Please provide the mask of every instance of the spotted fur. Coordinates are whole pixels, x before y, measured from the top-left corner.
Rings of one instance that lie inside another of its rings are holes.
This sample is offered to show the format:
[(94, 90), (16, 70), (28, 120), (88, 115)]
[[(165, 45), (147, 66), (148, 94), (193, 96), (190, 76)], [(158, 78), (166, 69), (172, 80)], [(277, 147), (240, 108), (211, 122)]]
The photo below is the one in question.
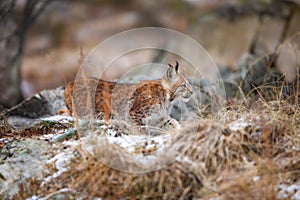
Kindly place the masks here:
[[(188, 81), (178, 70), (179, 66), (177, 62), (175, 66), (170, 65), (165, 74), (161, 79), (155, 80), (146, 80), (138, 82), (134, 84), (121, 84), (119, 83), (93, 79), (83, 80), (76, 82), (76, 86), (74, 89), (74, 82), (69, 83), (65, 88), (64, 95), (65, 103), (71, 115), (74, 115), (73, 102), (76, 106), (76, 114), (80, 116), (85, 116), (91, 114), (95, 115), (99, 118), (110, 118), (117, 117), (130, 122), (138, 126), (157, 126), (164, 127), (169, 126), (177, 128), (179, 125), (177, 121), (169, 116), (169, 111), (172, 104), (176, 99), (182, 99), (183, 101), (187, 101), (193, 93), (192, 88)], [(81, 96), (74, 98), (72, 97), (73, 93)], [(91, 90), (95, 87), (95, 91)]]

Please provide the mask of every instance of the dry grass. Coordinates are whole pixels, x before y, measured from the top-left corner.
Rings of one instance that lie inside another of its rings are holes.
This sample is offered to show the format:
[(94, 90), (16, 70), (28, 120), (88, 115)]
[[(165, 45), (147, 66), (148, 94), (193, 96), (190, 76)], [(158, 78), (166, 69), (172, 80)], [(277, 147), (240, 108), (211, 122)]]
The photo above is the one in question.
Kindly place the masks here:
[[(34, 195), (53, 198), (59, 195), (67, 198), (80, 197), (90, 199), (97, 197), (108, 199), (187, 199), (194, 197), (207, 199), (211, 198), (230, 199), (277, 199), (280, 192), (279, 184), (291, 185), (300, 183), (300, 112), (298, 102), (298, 92), (294, 92), (293, 98), (283, 98), (281, 89), (275, 89), (267, 92), (261, 90), (253, 96), (249, 95), (243, 101), (237, 101), (219, 113), (219, 117), (225, 119), (225, 123), (220, 125), (212, 119), (200, 119), (182, 130), (181, 134), (190, 135), (194, 138), (189, 147), (177, 160), (166, 167), (156, 171), (137, 174), (119, 171), (108, 167), (85, 151), (80, 145), (73, 150), (77, 155), (68, 166), (68, 170), (50, 181), (41, 185), (41, 181), (31, 180), (28, 184), (24, 184), (21, 191), (15, 198), (20, 199)], [(50, 163), (48, 175), (53, 173), (57, 170)], [(291, 198), (293, 194), (289, 194), (286, 199)]]
[[(37, 187), (42, 182), (36, 181), (30, 182), (30, 186), (23, 185), (21, 194), (26, 194), (26, 196), (39, 193), (51, 197), (55, 197), (59, 191), (63, 188), (69, 188), (59, 193), (61, 195), (66, 195), (67, 198), (76, 197), (82, 197), (85, 199), (92, 199), (96, 197), (104, 197), (107, 199), (143, 199), (147, 198), (162, 199), (186, 199), (197, 195), (201, 190), (202, 184), (199, 178), (195, 172), (191, 171), (188, 165), (177, 162), (172, 163), (170, 166), (153, 172), (137, 174), (122, 172), (108, 167), (100, 162), (94, 157), (88, 154), (82, 155), (73, 160), (69, 170), (57, 178), (48, 183), (41, 188)], [(19, 195), (18, 198), (22, 199), (25, 196)], [(31, 190), (35, 188), (38, 190)]]

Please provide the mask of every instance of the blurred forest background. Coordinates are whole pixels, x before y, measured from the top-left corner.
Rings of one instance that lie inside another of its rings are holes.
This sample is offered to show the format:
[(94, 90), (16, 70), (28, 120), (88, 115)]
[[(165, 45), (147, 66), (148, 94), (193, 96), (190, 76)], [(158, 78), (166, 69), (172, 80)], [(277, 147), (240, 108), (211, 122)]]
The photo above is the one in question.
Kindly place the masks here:
[(63, 85), (68, 81), (73, 80), (80, 65), (80, 59), (90, 52), (98, 43), (113, 35), (122, 31), (138, 27), (153, 26), (169, 28), (185, 33), (199, 42), (209, 53), (220, 68), (235, 69), (243, 54), (247, 52), (258, 54), (272, 53), (283, 40), (298, 32), (300, 28), (300, 22), (299, 1), (295, 0), (185, 0), (164, 0), (160, 1), (138, 0), (88, 0), (84, 1), (64, 0), (59, 1), (51, 0), (1, 0), (0, 5), (0, 66), (1, 70), (0, 77), (0, 104), (4, 107), (10, 107), (17, 104), (24, 98), (32, 95), (44, 89), (50, 89)]

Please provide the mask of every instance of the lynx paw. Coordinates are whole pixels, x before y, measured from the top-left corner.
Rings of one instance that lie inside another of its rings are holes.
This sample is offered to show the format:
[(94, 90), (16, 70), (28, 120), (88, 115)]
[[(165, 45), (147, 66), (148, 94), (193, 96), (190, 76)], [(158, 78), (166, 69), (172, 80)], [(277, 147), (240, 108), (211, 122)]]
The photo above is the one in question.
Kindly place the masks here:
[(170, 117), (164, 116), (156, 117), (158, 116), (153, 116), (149, 118), (147, 118), (146, 125), (145, 127), (147, 131), (145, 131), (151, 134), (149, 135), (155, 135), (160, 134), (166, 131), (174, 130), (176, 131), (180, 129), (181, 127), (181, 126), (178, 121)]
[(182, 127), (181, 126), (178, 121), (172, 118), (168, 118), (170, 119), (167, 119), (164, 123), (162, 128), (166, 130), (171, 130), (173, 129), (178, 130)]

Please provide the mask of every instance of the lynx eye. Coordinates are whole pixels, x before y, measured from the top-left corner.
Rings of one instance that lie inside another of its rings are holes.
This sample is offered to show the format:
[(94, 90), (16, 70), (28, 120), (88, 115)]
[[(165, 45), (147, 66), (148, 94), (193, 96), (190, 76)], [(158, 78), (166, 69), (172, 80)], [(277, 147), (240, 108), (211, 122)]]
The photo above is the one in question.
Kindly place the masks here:
[(177, 89), (179, 91), (185, 90), (187, 88), (186, 84), (182, 84), (184, 85), (180, 85)]

